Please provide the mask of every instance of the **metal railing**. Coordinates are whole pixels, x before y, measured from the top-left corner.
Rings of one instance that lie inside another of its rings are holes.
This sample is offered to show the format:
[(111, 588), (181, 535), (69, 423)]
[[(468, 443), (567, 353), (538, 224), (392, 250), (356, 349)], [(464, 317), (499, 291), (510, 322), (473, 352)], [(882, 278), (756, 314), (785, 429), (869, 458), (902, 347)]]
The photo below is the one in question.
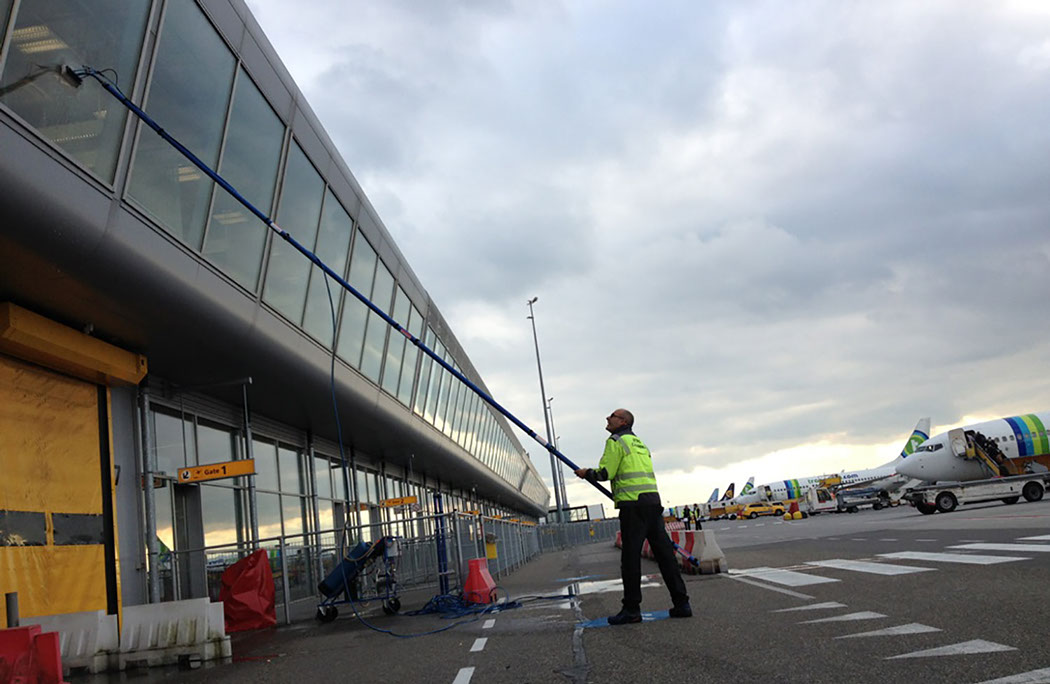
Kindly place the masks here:
[(451, 587), (462, 587), (466, 579), (469, 559), (488, 557), (488, 569), (495, 579), (516, 570), (540, 554), (579, 545), (612, 540), (620, 526), (617, 519), (545, 525), (537, 525), (467, 513), (453, 512), (439, 515), (419, 515), (409, 518), (330, 530), (171, 551), (159, 556), (158, 568), (162, 601), (206, 597), (219, 601), (222, 574), (230, 565), (260, 549), (267, 551), (276, 590), (276, 604), (283, 609), (282, 621), (291, 623), (291, 603), (318, 598), (317, 585), (335, 569), (343, 555), (359, 541), (370, 541), (382, 536), (399, 537), (398, 583), (403, 590), (438, 586), (441, 580), (438, 535), (438, 518), (445, 521), (446, 574)]

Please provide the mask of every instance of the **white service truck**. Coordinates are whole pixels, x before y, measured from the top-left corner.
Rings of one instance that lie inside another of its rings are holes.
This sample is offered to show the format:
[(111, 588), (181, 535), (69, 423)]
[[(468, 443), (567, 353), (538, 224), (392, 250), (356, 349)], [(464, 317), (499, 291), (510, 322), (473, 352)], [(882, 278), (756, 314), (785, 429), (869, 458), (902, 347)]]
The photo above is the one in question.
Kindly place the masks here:
[(1006, 504), (1016, 504), (1022, 496), (1031, 503), (1042, 499), (1047, 488), (1050, 488), (1050, 473), (1046, 472), (1033, 473), (961, 482), (943, 482), (924, 485), (908, 489), (902, 498), (910, 503), (923, 514), (944, 513), (954, 511), (959, 504), (994, 501), (1000, 500)]

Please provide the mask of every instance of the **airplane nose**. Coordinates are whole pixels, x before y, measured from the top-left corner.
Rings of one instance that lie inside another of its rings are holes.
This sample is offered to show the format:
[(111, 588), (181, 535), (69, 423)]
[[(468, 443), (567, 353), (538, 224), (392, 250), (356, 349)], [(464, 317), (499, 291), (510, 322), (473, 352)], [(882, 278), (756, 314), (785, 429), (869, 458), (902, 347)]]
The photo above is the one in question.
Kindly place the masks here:
[(923, 456), (918, 456), (913, 454), (901, 462), (896, 468), (897, 473), (904, 476), (915, 479), (924, 479), (923, 476), (926, 469)]

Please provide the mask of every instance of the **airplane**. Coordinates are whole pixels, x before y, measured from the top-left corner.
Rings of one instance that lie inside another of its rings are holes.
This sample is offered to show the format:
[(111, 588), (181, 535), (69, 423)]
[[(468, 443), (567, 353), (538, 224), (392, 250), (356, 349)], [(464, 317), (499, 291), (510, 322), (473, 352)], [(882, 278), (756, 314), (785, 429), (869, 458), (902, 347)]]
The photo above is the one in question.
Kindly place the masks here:
[(712, 503), (718, 501), (719, 490), (716, 486), (706, 503)]
[(861, 485), (895, 489), (909, 480), (900, 476), (897, 466), (911, 456), (928, 439), (930, 428), (930, 418), (921, 418), (898, 455), (894, 460), (875, 468), (778, 481), (764, 484), (754, 488), (746, 495), (742, 494), (734, 499), (733, 503), (745, 505), (765, 500), (783, 501), (803, 497), (809, 490), (824, 484), (829, 484), (837, 489), (857, 487)]
[(740, 495), (744, 495), (748, 493), (754, 489), (754, 484), (755, 476), (751, 476), (746, 483), (742, 489)]
[[(1022, 472), (1026, 467), (1050, 467), (1050, 411), (1009, 417), (969, 425), (938, 434), (923, 443), (907, 461), (903, 461), (897, 465), (897, 472), (903, 476), (928, 482), (947, 481), (964, 481), (990, 478), (991, 474), (987, 467), (978, 459), (967, 459), (962, 456), (966, 450), (966, 432), (978, 433), (991, 442)], [(1034, 461), (1038, 466), (1029, 466)]]
[(719, 501), (725, 501), (733, 499), (735, 494), (735, 482), (732, 482), (727, 488), (725, 493)]

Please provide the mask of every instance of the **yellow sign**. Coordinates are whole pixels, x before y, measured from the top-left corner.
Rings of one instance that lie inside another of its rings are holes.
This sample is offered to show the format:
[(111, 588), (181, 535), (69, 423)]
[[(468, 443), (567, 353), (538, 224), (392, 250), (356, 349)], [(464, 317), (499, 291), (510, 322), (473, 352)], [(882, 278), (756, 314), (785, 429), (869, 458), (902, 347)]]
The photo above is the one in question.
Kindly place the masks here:
[(406, 496), (408, 497), (403, 497), (387, 499), (382, 502), (380, 506), (387, 507), (393, 507), (414, 504), (418, 502), (418, 497), (414, 496)]
[(189, 483), (255, 474), (254, 459), (232, 461), (178, 469), (178, 483)]

